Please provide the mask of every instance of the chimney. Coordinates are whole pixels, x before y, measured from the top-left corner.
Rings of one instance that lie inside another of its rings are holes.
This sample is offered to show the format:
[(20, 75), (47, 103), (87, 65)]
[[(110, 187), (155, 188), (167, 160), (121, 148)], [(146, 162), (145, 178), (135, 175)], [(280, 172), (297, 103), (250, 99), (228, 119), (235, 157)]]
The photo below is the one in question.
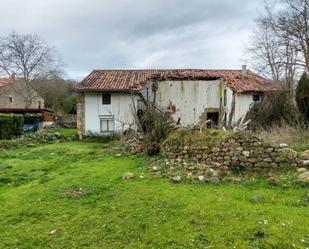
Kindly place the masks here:
[(247, 76), (247, 65), (243, 65), (242, 67), (241, 74), (242, 78), (248, 77)]

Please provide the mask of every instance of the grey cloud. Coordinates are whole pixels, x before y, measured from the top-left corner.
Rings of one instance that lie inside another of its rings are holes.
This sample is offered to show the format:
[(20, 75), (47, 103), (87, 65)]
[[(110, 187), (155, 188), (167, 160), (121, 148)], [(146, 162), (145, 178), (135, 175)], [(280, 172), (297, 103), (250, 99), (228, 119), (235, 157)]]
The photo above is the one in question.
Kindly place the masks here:
[(68, 76), (74, 78), (80, 78), (95, 68), (197, 68), (233, 68), (240, 67), (243, 50), (254, 24), (254, 20), (262, 6), (263, 2), (259, 0), (220, 0), (117, 0), (30, 0), (26, 1), (14, 0), (1, 0), (1, 7), (6, 10), (0, 17), (1, 24), (0, 33), (4, 35), (13, 30), (22, 33), (36, 33), (40, 35), (50, 44), (56, 47), (63, 56)]

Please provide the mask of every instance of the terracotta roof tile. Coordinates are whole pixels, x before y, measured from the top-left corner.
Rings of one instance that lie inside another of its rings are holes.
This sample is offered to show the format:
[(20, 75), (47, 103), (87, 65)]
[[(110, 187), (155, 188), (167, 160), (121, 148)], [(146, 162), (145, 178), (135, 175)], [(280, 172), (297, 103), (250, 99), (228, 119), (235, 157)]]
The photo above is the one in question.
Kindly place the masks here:
[(0, 78), (0, 87), (2, 87), (15, 81), (15, 79), (8, 77), (4, 78)]
[(231, 89), (236, 92), (263, 92), (273, 90), (273, 82), (258, 75), (248, 70), (246, 77), (243, 78), (241, 74), (241, 70), (211, 70), (201, 69), (203, 70), (195, 69), (177, 69), (175, 70), (95, 70), (86, 77), (82, 82), (77, 85), (76, 90), (80, 92), (91, 91), (121, 91), (140, 90), (143, 83), (148, 82), (170, 80), (211, 80), (220, 79), (224, 80)]

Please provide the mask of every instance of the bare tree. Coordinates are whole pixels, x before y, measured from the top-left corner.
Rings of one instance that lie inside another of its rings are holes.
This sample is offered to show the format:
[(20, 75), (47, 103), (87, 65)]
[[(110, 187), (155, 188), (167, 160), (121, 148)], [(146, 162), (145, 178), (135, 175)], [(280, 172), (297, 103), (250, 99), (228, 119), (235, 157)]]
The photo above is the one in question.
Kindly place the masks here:
[(309, 17), (307, 7), (309, 0), (279, 0), (280, 8), (270, 8), (270, 5), (266, 4), (265, 10), (265, 14), (256, 21), (257, 25), (257, 28), (253, 36), (251, 45), (249, 49), (253, 66), (257, 71), (274, 80), (285, 82), (292, 96), (294, 93), (296, 78), (304, 69), (309, 71), (309, 33), (307, 28), (309, 23)]
[(270, 17), (268, 21), (269, 23), (274, 29), (279, 37), (288, 37), (290, 45), (296, 52), (300, 52), (302, 56), (297, 59), (296, 64), (305, 67), (308, 72), (309, 68), (309, 6), (309, 0), (281, 0), (283, 8), (276, 13), (269, 11), (269, 15)]
[(25, 100), (25, 107), (27, 108), (31, 106), (35, 92), (32, 85), (33, 80), (38, 79), (44, 80), (52, 76), (59, 75), (61, 72), (61, 65), (60, 60), (56, 55), (55, 49), (51, 47), (38, 36), (29, 34), (23, 35), (14, 32), (6, 36), (0, 38), (0, 68), (2, 72), (13, 78), (16, 76), (20, 77), (19, 81), (23, 83), (25, 87), (20, 87), (15, 89)]
[(280, 80), (282, 75), (283, 67), (282, 59), (279, 42), (277, 37), (275, 36), (274, 32), (271, 27), (268, 27), (265, 23), (262, 18), (261, 18), (256, 21), (257, 27), (255, 31), (248, 51), (250, 55), (251, 62), (251, 66), (259, 73), (265, 76), (274, 80)]

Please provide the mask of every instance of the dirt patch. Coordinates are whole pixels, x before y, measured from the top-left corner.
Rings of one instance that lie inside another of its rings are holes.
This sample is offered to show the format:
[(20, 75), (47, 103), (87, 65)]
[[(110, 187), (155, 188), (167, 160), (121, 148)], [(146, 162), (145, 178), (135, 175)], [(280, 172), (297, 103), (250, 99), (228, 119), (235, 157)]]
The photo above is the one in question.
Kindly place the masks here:
[(66, 196), (74, 198), (79, 197), (81, 197), (89, 195), (92, 191), (90, 189), (86, 188), (78, 187), (73, 187), (75, 188), (70, 188), (59, 191)]

